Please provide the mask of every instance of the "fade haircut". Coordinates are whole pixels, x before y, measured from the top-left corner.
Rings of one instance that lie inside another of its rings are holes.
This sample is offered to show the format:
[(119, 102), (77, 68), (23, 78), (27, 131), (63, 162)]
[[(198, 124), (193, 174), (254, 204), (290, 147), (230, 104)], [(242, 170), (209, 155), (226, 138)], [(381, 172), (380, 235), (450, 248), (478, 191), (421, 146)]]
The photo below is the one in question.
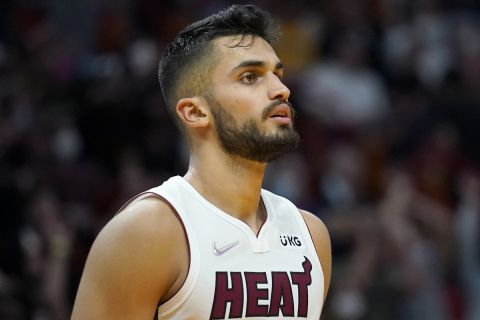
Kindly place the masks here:
[[(182, 129), (183, 127), (175, 112), (176, 105), (179, 99), (196, 95), (205, 96), (209, 94), (212, 70), (215, 65), (216, 59), (213, 44), (214, 39), (225, 36), (240, 36), (239, 40), (228, 47), (251, 46), (256, 35), (272, 45), (279, 37), (279, 30), (269, 13), (254, 5), (233, 5), (227, 8), (199, 21), (192, 23), (179, 33), (173, 41), (168, 46), (160, 61), (158, 77), (162, 93), (168, 110), (177, 125)], [(245, 42), (245, 36), (252, 36), (251, 41)]]

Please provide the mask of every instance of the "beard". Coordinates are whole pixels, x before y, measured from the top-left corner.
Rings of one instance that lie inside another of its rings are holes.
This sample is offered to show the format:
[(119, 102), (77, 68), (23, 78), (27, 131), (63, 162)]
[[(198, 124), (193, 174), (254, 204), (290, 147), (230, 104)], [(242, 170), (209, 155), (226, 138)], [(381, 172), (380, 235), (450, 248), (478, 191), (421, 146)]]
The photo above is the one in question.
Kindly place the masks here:
[[(215, 122), (215, 126), (222, 148), (229, 154), (253, 161), (267, 163), (286, 153), (296, 149), (300, 140), (299, 135), (291, 125), (281, 125), (275, 133), (268, 133), (260, 128), (255, 121), (251, 119), (239, 125), (232, 115), (228, 112), (219, 104), (215, 101), (211, 101), (212, 112)], [(275, 107), (282, 102), (276, 100), (263, 111), (262, 121), (268, 120), (268, 115)], [(292, 119), (294, 114), (293, 110), (289, 104), (292, 114)]]

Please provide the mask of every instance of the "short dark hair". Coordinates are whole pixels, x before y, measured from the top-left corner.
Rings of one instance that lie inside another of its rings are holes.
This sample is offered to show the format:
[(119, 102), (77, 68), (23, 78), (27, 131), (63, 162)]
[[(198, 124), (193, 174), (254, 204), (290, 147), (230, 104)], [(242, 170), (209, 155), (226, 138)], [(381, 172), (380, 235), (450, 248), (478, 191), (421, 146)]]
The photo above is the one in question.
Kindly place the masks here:
[(178, 119), (175, 114), (175, 107), (178, 99), (184, 94), (195, 95), (202, 94), (210, 82), (210, 73), (208, 69), (198, 69), (201, 68), (212, 68), (212, 63), (205, 58), (210, 58), (213, 50), (212, 42), (216, 37), (241, 35), (240, 40), (232, 47), (244, 45), (245, 36), (249, 35), (261, 37), (271, 45), (279, 38), (279, 29), (269, 13), (254, 5), (233, 5), (221, 11), (189, 25), (177, 35), (175, 39), (168, 46), (160, 61), (158, 76), (162, 93), (168, 110), (177, 123)]

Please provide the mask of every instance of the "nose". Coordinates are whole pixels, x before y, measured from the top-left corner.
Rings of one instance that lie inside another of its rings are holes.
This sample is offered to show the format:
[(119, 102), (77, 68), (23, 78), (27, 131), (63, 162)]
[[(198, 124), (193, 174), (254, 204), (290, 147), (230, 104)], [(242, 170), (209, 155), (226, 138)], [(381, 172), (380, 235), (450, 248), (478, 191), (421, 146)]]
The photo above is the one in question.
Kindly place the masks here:
[(288, 87), (276, 76), (274, 74), (273, 78), (274, 78), (272, 85), (268, 92), (268, 95), (269, 99), (274, 100), (286, 100), (288, 99), (290, 95), (290, 91)]

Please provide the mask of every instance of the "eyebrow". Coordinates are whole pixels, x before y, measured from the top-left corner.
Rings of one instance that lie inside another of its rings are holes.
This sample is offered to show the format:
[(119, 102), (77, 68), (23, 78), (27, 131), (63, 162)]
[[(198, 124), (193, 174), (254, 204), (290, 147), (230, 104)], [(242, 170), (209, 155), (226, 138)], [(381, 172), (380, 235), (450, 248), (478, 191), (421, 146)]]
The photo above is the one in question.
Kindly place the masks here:
[[(257, 60), (247, 60), (242, 62), (232, 69), (232, 71), (242, 68), (249, 67), (265, 67), (266, 65), (267, 64), (263, 61)], [(277, 62), (275, 66), (275, 70), (283, 69), (284, 66), (282, 62), (280, 61), (278, 62)]]

